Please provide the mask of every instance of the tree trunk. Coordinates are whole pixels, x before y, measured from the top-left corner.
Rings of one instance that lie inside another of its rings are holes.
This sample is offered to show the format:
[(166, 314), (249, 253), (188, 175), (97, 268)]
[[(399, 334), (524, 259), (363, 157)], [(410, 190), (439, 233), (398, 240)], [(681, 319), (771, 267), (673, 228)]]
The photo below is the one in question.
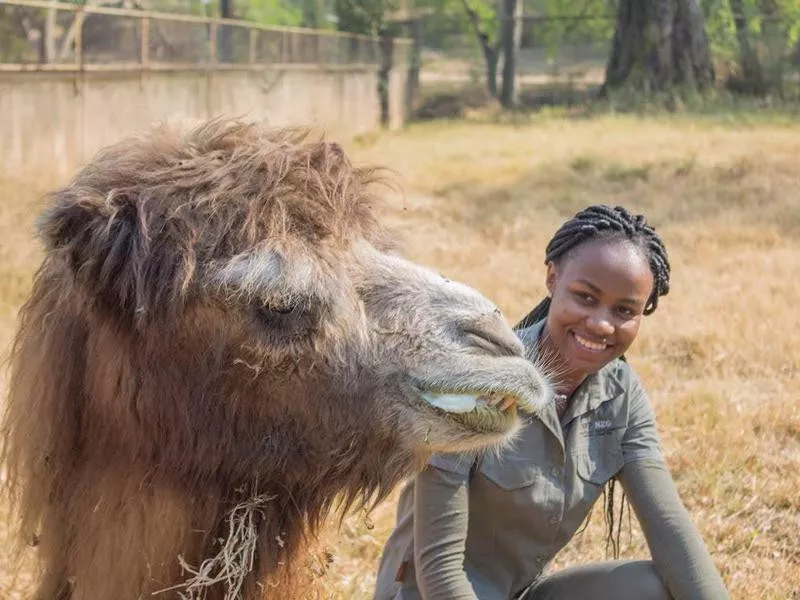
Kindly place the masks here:
[(408, 66), (405, 99), (405, 108), (407, 116), (415, 113), (417, 107), (416, 104), (420, 84), (420, 80), (422, 37), (422, 20), (418, 16), (410, 20), (407, 24), (407, 35), (412, 41), (410, 52), (408, 59)]
[(486, 32), (480, 17), (476, 11), (471, 5), (468, 0), (462, 0), (462, 3), (475, 33), (480, 43), (485, 62), (486, 70), (486, 83), (488, 93), (494, 98), (498, 96), (497, 81), (497, 69), (500, 53), (499, 48), (499, 44), (493, 45), (490, 41), (490, 35)]
[(714, 84), (715, 75), (703, 16), (698, 0), (620, 0), (613, 44), (606, 72), (604, 91), (623, 87), (646, 93), (652, 93), (680, 87), (694, 89), (704, 89)]
[(741, 70), (741, 81), (732, 86), (738, 91), (762, 94), (765, 87), (764, 78), (759, 60), (751, 43), (751, 34), (748, 24), (744, 0), (729, 0), (739, 46), (739, 58)]
[[(220, 25), (218, 28), (218, 58), (222, 63), (231, 62), (233, 55), (233, 45), (232, 32), (230, 26)], [(234, 19), (233, 0), (220, 0), (219, 7), (220, 17), (224, 19)]]
[(378, 93), (379, 97), (381, 124), (385, 127), (389, 127), (391, 118), (390, 109), (390, 76), (394, 63), (394, 39), (388, 35), (382, 35), (380, 38), (381, 60), (378, 75)]
[(762, 74), (767, 92), (775, 92), (779, 97), (783, 98), (784, 55), (788, 40), (788, 33), (783, 24), (781, 10), (777, 0), (760, 0), (760, 5), (762, 16), (762, 36), (765, 42), (766, 56), (766, 63), (762, 68)]
[(487, 90), (493, 99), (498, 96), (498, 87), (497, 82), (499, 57), (500, 55), (497, 49), (487, 46), (483, 48), (484, 54), (486, 73), (486, 80)]
[(503, 32), (501, 37), (504, 50), (503, 77), (500, 101), (503, 108), (513, 108), (517, 103), (516, 71), (520, 45), (521, 41), (523, 0), (503, 0)]

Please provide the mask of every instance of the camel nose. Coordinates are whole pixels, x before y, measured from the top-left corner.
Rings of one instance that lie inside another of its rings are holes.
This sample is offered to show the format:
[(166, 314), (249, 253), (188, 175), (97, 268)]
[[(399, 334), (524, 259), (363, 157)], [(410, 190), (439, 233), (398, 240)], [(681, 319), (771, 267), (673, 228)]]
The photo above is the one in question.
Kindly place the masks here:
[(492, 312), (466, 320), (460, 324), (461, 333), (470, 345), (489, 351), (499, 356), (524, 356), (524, 346), (503, 317), (499, 309), (496, 309)]

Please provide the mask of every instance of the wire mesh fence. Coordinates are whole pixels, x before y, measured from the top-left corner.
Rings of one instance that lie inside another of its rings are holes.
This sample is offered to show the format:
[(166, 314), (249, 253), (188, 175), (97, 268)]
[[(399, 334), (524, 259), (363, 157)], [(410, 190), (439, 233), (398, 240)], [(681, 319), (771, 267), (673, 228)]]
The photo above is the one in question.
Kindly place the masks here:
[[(381, 61), (381, 40), (375, 37), (322, 30), (263, 26), (253, 22), (219, 19), (182, 14), (172, 14), (37, 0), (0, 0), (0, 70), (36, 70), (145, 68), (247, 68), (320, 66), (334, 68), (379, 68)], [(403, 40), (394, 40), (398, 48), (409, 42)]]

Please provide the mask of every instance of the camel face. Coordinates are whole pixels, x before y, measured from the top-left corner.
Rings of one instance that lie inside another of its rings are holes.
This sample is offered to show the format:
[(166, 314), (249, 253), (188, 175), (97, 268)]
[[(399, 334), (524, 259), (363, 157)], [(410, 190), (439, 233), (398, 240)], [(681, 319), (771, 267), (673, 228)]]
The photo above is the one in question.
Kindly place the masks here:
[[(403, 440), (413, 449), (441, 451), (470, 450), (496, 445), (509, 439), (520, 423), (515, 409), (534, 414), (551, 398), (549, 383), (536, 366), (525, 358), (523, 346), (495, 305), (475, 290), (390, 254), (380, 252), (373, 248), (362, 248), (359, 254), (358, 288), (364, 307), (374, 355), (377, 359), (374, 369), (385, 383), (380, 393), (380, 405), (387, 414), (397, 414)], [(486, 397), (514, 397), (516, 405), (505, 411), (486, 402)]]
[[(236, 362), (248, 369), (235, 371), (235, 377), (253, 378), (246, 388), (273, 422), (340, 410), (355, 421), (369, 415), (370, 427), (414, 454), (436, 451), (472, 450), (503, 443), (515, 432), (520, 422), (515, 406), (505, 411), (490, 405), (479, 396), (511, 396), (522, 410), (535, 414), (550, 397), (548, 382), (524, 355), (523, 347), (496, 306), (478, 292), (376, 247), (363, 238), (354, 238), (346, 247), (322, 251), (303, 244), (300, 250), (270, 248), (242, 253), (213, 271), (208, 289), (224, 290), (228, 313), (239, 313), (235, 322), (244, 323), (231, 346), (241, 350)], [(203, 332), (198, 338), (220, 337)], [(305, 403), (284, 401), (301, 397)]]

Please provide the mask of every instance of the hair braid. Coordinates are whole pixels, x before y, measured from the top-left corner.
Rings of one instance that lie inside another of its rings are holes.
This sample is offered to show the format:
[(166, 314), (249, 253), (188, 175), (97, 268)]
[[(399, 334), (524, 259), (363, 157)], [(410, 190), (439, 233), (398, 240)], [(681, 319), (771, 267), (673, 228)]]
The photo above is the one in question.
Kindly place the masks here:
[[(650, 315), (657, 307), (659, 297), (669, 294), (670, 265), (666, 248), (663, 241), (652, 226), (648, 225), (643, 215), (633, 215), (622, 206), (593, 205), (581, 211), (562, 225), (547, 245), (545, 253), (545, 264), (561, 260), (573, 250), (587, 241), (599, 239), (625, 239), (636, 245), (648, 259), (654, 281), (654, 287), (644, 309), (644, 315)], [(544, 318), (549, 310), (551, 300), (548, 296), (517, 324), (516, 328), (524, 328)]]

